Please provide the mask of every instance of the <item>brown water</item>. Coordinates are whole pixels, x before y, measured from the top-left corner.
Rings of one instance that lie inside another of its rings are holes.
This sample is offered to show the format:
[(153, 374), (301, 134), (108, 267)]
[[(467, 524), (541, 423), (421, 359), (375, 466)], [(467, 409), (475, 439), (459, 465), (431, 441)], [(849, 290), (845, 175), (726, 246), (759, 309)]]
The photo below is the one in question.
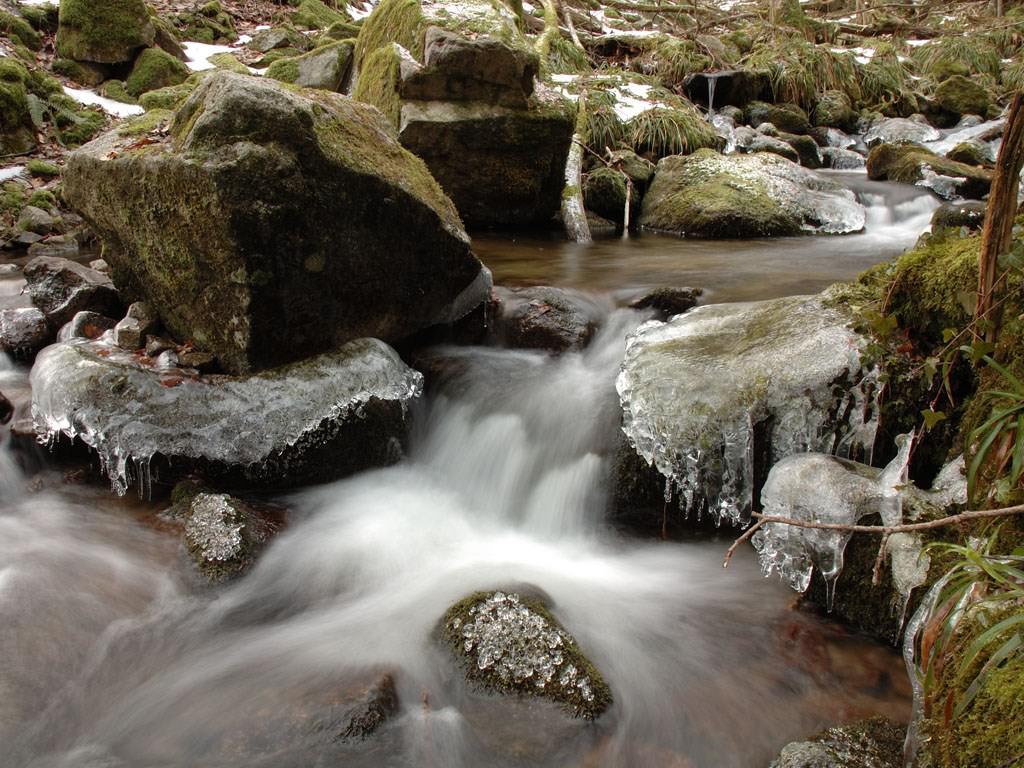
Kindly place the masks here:
[[(399, 465), (290, 495), (291, 522), (249, 574), (226, 588), (208, 589), (194, 578), (174, 527), (157, 516), (162, 504), (115, 499), (103, 488), (51, 470), (0, 487), (0, 766), (81, 768), (387, 766), (566, 766), (763, 768), (784, 744), (828, 726), (880, 713), (902, 721), (909, 715), (910, 689), (898, 654), (817, 615), (792, 609), (794, 595), (778, 582), (761, 579), (751, 550), (743, 549), (727, 571), (719, 565), (733, 534), (710, 540), (671, 543), (624, 538), (605, 523), (610, 459), (619, 420), (614, 381), (626, 336), (644, 317), (609, 304), (602, 330), (586, 351), (558, 357), (493, 348), (447, 349), (465, 364), (419, 411), (409, 457)], [(909, 216), (891, 216), (890, 225), (855, 237), (794, 239), (761, 243), (701, 243), (658, 237), (602, 242), (585, 251), (544, 238), (477, 238), (477, 249), (502, 284), (563, 284), (593, 291), (629, 291), (655, 285), (703, 284), (710, 299), (766, 297), (815, 289), (898, 252), (913, 241)], [(470, 691), (433, 634), (447, 606), (470, 591), (526, 584), (549, 595), (555, 612), (605, 675), (616, 699), (612, 709), (594, 724), (571, 720), (554, 709)], [(371, 670), (392, 671), (402, 704), (400, 714), (369, 741), (346, 745), (315, 725), (329, 715), (329, 700)], [(17, 393), (25, 411), (25, 370), (0, 358), (0, 389)], [(886, 211), (925, 206), (914, 193), (901, 204), (878, 203)]]

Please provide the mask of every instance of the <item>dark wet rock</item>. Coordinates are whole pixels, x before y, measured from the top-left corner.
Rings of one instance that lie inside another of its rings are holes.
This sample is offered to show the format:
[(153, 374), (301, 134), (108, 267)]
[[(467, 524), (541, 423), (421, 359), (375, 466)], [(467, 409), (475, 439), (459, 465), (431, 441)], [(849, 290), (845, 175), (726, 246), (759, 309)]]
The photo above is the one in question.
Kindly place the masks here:
[(880, 716), (851, 725), (828, 729), (808, 741), (792, 743), (784, 747), (779, 757), (771, 763), (770, 768), (900, 768), (903, 764), (903, 744), (906, 733), (905, 728)]
[(951, 160), (972, 166), (989, 166), (994, 162), (990, 148), (985, 144), (976, 140), (960, 142), (948, 152), (946, 153), (946, 157)]
[(781, 134), (780, 138), (796, 152), (799, 164), (810, 169), (818, 169), (822, 167), (822, 158), (817, 143), (809, 136), (803, 136), (787, 134)]
[(567, 290), (548, 287), (533, 287), (518, 289), (495, 289), (501, 301), (501, 311), (497, 323), (499, 336), (510, 346), (515, 348), (538, 349), (559, 352), (581, 348), (587, 344), (597, 330), (597, 321), (592, 310), (578, 296)]
[(389, 464), (400, 458), (407, 429), (407, 407), (421, 392), (422, 377), (403, 363), (394, 350), (376, 339), (357, 339), (330, 353), (249, 377), (203, 376), (143, 356), (126, 353), (111, 345), (79, 339), (51, 346), (37, 360), (31, 375), (34, 414), (38, 433), (52, 437), (59, 433), (82, 442), (97, 451), (116, 491), (124, 493), (131, 475), (147, 477), (151, 470), (166, 478), (191, 472), (230, 484), (282, 486), (321, 482), (369, 467)]
[(988, 193), (992, 180), (992, 172), (986, 169), (970, 166), (939, 156), (924, 148), (913, 144), (883, 144), (873, 147), (867, 158), (866, 165), (869, 178), (873, 180), (887, 180), (913, 184), (929, 188), (945, 199), (952, 199), (958, 196), (979, 200)]
[(0, 391), (0, 425), (5, 425), (12, 419), (14, 412), (14, 406), (6, 396)]
[(565, 163), (571, 141), (573, 121), (560, 104), (522, 110), (464, 102), (408, 102), (403, 106), (401, 140), (404, 146), (423, 159), (469, 226), (521, 225), (548, 221), (560, 206)]
[(662, 287), (649, 292), (630, 302), (629, 306), (634, 309), (653, 309), (664, 319), (676, 315), (681, 314), (696, 306), (703, 291), (699, 288), (681, 287)]
[(179, 366), (185, 368), (193, 369), (202, 373), (209, 373), (217, 370), (217, 359), (213, 354), (198, 350), (190, 349), (178, 350), (176, 354)]
[(442, 639), (460, 662), (469, 681), (494, 692), (553, 700), (576, 717), (595, 720), (612, 704), (612, 694), (600, 673), (584, 655), (574, 638), (561, 626), (541, 600), (500, 591), (470, 595), (446, 611), (441, 629)]
[(95, 339), (116, 326), (116, 321), (99, 313), (91, 311), (82, 311), (75, 314), (73, 318), (60, 329), (58, 336), (58, 341), (65, 341), (75, 338)]
[(331, 714), (329, 719), (334, 721), (332, 729), (335, 741), (346, 742), (363, 740), (370, 736), (399, 712), (399, 699), (392, 675), (384, 674), (359, 685), (350, 687), (346, 692), (342, 705), (343, 711)]
[(731, 121), (735, 125), (742, 123), (744, 115), (743, 110), (737, 106), (727, 105), (720, 108), (716, 107), (715, 112)]
[(536, 54), (527, 47), (509, 44), (493, 37), (483, 36), (471, 39), (433, 25), (426, 30), (424, 42), (423, 67), (410, 67), (402, 76), (399, 87), (399, 95), (404, 99), (423, 101), (473, 101), (514, 108), (528, 108), (528, 99), (534, 91), (534, 79), (539, 73), (539, 60)]
[(820, 149), (823, 165), (828, 168), (836, 170), (851, 170), (865, 168), (866, 160), (864, 156), (852, 150), (836, 147), (824, 147)]
[(60, 55), (72, 60), (111, 64), (131, 61), (138, 50), (154, 44), (156, 32), (143, 0), (106, 0), (99, 2), (92, 0), (64, 0), (60, 3), (59, 24), (55, 47)]
[(65, 173), (65, 193), (109, 246), (106, 255), (118, 285), (152, 304), (171, 333), (213, 353), (227, 372), (251, 371), (312, 355), (365, 335), (394, 342), (428, 326), (455, 321), (476, 307), (489, 293), (489, 274), (472, 253), (456, 211), (421, 161), (402, 148), (378, 111), (337, 94), (295, 88), (264, 79), (219, 71), (206, 76), (176, 115), (169, 136), (137, 149), (129, 127), (111, 131), (71, 155)]
[(31, 308), (0, 309), (0, 351), (6, 352), (18, 357), (30, 357), (50, 342), (54, 336), (45, 316), (38, 308)]
[(148, 357), (157, 357), (164, 352), (176, 350), (178, 345), (174, 340), (165, 337), (155, 336), (149, 336), (146, 340), (144, 349)]
[(986, 203), (979, 201), (968, 201), (960, 203), (944, 203), (937, 208), (933, 214), (931, 221), (933, 231), (940, 228), (956, 228), (965, 227), (970, 230), (980, 230), (983, 226), (987, 207)]
[(353, 43), (349, 41), (339, 41), (325, 45), (295, 57), (279, 59), (273, 62), (266, 71), (265, 76), (280, 81), (305, 87), (333, 91), (340, 91), (352, 64), (353, 54)]
[(771, 104), (759, 101), (748, 104), (745, 111), (748, 124), (755, 128), (764, 123), (771, 123), (779, 130), (787, 133), (798, 134), (807, 134), (812, 128), (806, 114), (799, 106), (792, 104)]
[(36, 206), (28, 205), (20, 213), (17, 224), (20, 229), (41, 236), (45, 236), (59, 230), (62, 223), (60, 218)]
[(33, 257), (41, 257), (67, 259), (77, 256), (80, 250), (79, 244), (76, 238), (68, 235), (52, 235), (29, 246), (28, 254)]
[(773, 154), (765, 153), (723, 156), (709, 150), (699, 150), (691, 155), (668, 157), (659, 162), (654, 182), (644, 198), (639, 224), (646, 228), (705, 238), (740, 238), (791, 235), (806, 231), (841, 233), (861, 230), (864, 226), (865, 214), (851, 192), (840, 185)]
[(184, 541), (187, 549), (201, 574), (211, 583), (219, 583), (240, 576), (252, 566), (258, 555), (278, 528), (275, 522), (255, 507), (229, 495), (203, 492), (194, 494), (189, 500), (184, 513)]
[(134, 302), (129, 306), (126, 316), (114, 326), (114, 342), (123, 349), (133, 351), (141, 347), (146, 336), (155, 332), (159, 324), (159, 319), (153, 309), (146, 302)]
[(754, 133), (752, 134), (746, 131), (737, 131), (737, 146), (746, 153), (766, 152), (777, 155), (795, 163), (799, 161), (799, 154), (790, 144), (772, 135)]
[(759, 71), (737, 70), (723, 71), (693, 74), (685, 79), (685, 87), (688, 97), (694, 102), (707, 106), (709, 91), (709, 81), (714, 80), (714, 107), (718, 110), (726, 105), (743, 108), (753, 101), (771, 99), (771, 84), (767, 73)]
[(44, 237), (33, 232), (27, 231), (20, 231), (10, 240), (5, 243), (5, 247), (10, 247), (27, 248), (41, 241)]
[(907, 118), (888, 118), (874, 122), (864, 135), (864, 142), (869, 148), (881, 144), (911, 143), (920, 144), (941, 138), (940, 132), (926, 122)]
[(121, 316), (121, 300), (109, 276), (64, 258), (45, 256), (34, 257), (25, 267), (24, 274), (27, 284), (27, 291), (34, 305), (40, 309), (55, 328), (59, 328), (73, 319), (76, 314), (83, 311), (91, 311), (110, 316)]
[(766, 121), (757, 125), (754, 129), (756, 134), (763, 136), (774, 137), (778, 137), (780, 132), (778, 127), (773, 123)]

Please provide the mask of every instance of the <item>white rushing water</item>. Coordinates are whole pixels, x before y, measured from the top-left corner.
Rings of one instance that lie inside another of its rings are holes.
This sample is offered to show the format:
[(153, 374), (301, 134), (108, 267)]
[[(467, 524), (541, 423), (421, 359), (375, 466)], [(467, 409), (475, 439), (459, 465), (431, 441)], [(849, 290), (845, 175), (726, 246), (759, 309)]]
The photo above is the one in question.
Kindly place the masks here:
[[(605, 294), (586, 298), (603, 311), (602, 328), (586, 350), (557, 356), (491, 347), (448, 347), (433, 353), (430, 394), (418, 408), (408, 457), (398, 465), (298, 492), (282, 500), (291, 511), (289, 522), (245, 577), (215, 590), (198, 583), (180, 543), (180, 531), (139, 500), (112, 497), (103, 487), (68, 484), (52, 469), (37, 476), (39, 492), (0, 498), (0, 740), (3, 768), (248, 768), (420, 766), (762, 768), (784, 744), (830, 725), (876, 714), (906, 719), (910, 692), (897, 656), (815, 616), (789, 609), (790, 593), (779, 581), (762, 579), (752, 550), (740, 551), (727, 571), (719, 566), (731, 538), (670, 543), (632, 538), (613, 529), (606, 518), (621, 416), (614, 384), (628, 336), (647, 316), (617, 308)], [(546, 596), (554, 614), (603, 674), (615, 698), (612, 708), (594, 723), (571, 719), (552, 705), (486, 695), (468, 687), (435, 633), (448, 606), (476, 590), (518, 590)], [(331, 718), (335, 700), (382, 669), (393, 674), (401, 707), (393, 719), (367, 741), (336, 741)], [(869, 204), (867, 234), (816, 241), (834, 249), (875, 236), (877, 259), (894, 252), (909, 238), (904, 211), (874, 231)], [(0, 390), (25, 386), (25, 372), (0, 359)], [(762, 278), (761, 299), (776, 287)], [(777, 243), (780, 252), (799, 240)]]

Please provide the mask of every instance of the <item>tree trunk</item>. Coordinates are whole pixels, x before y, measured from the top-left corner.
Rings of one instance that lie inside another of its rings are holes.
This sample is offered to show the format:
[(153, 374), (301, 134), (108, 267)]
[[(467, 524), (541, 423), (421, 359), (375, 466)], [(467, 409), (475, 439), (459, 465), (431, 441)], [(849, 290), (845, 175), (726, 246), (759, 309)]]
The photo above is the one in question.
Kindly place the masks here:
[(1018, 92), (1014, 95), (1010, 108), (990, 192), (979, 258), (979, 278), (975, 318), (975, 337), (994, 343), (998, 335), (1001, 314), (996, 306), (996, 293), (1000, 284), (998, 257), (1008, 251), (1012, 242), (1012, 231), (1017, 205), (1019, 177), (1024, 160), (1024, 94)]
[(561, 210), (564, 226), (569, 239), (579, 243), (591, 243), (592, 239), (584, 205), (582, 189), (582, 163), (587, 130), (586, 103), (586, 93), (582, 92), (579, 101), (576, 125), (565, 169), (565, 186), (562, 199)]

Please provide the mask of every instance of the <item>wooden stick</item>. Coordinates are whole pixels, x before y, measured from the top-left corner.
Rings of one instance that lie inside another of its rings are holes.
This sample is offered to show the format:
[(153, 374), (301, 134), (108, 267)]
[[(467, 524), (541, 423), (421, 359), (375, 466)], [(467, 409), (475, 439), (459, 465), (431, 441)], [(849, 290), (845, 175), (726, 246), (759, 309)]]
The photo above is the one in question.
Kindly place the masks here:
[(887, 526), (829, 523), (806, 521), (754, 512), (752, 516), (757, 522), (741, 535), (727, 551), (722, 567), (727, 567), (735, 551), (741, 543), (747, 540), (762, 526), (769, 523), (790, 525), (795, 527), (824, 530), (832, 530), (844, 532), (881, 534), (885, 537), (893, 533), (910, 532), (935, 529), (973, 520), (1024, 514), (1024, 504), (991, 510), (971, 510), (936, 520)]

